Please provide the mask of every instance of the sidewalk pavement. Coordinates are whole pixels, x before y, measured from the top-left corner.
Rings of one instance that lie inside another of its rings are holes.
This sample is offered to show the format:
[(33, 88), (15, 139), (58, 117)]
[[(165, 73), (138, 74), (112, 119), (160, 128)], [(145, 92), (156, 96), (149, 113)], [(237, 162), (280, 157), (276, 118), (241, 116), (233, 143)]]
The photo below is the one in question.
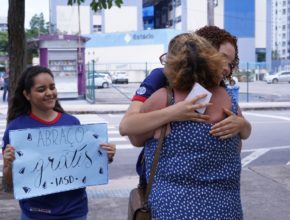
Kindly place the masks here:
[[(102, 103), (98, 104), (91, 104), (89, 103), (85, 100), (80, 100), (76, 99), (78, 100), (62, 100), (61, 103), (62, 107), (69, 113), (74, 114), (107, 114), (109, 113), (114, 114), (118, 114), (125, 113), (129, 106), (129, 104), (106, 104)], [(242, 111), (253, 110), (273, 110), (286, 109), (290, 109), (290, 102), (241, 102), (243, 103), (239, 103), (239, 105)], [(6, 115), (7, 111), (7, 102), (5, 103), (2, 102), (0, 106), (0, 114), (5, 115)]]
[[(245, 220), (274, 220), (272, 219), (286, 220), (290, 220), (290, 165), (285, 165), (281, 166), (260, 166), (247, 168), (242, 170), (241, 187), (241, 194)], [(89, 211), (88, 220), (126, 220), (128, 197), (130, 190), (137, 185), (138, 180), (137, 176), (123, 176), (122, 178), (109, 180), (109, 184), (100, 186), (88, 187), (87, 189), (89, 200)], [(110, 104), (89, 104), (83, 100), (71, 100), (69, 101), (62, 101), (62, 105), (67, 112), (74, 113), (94, 113), (98, 114), (105, 113), (124, 113), (129, 106), (125, 104), (120, 105)], [(19, 211), (18, 202), (11, 197), (1, 191), (0, 198), (0, 220), (5, 219), (14, 220), (19, 219)], [(242, 110), (286, 109), (290, 109), (290, 102), (272, 103), (240, 103)], [(0, 105), (0, 114), (6, 114), (7, 110), (7, 105)]]
[[(290, 165), (286, 166), (265, 166), (253, 167), (249, 169), (243, 169), (241, 181), (241, 195), (245, 220), (290, 220), (290, 211), (289, 207), (290, 203)], [(138, 180), (137, 176), (129, 176), (110, 180), (108, 185), (89, 187), (87, 189), (89, 201), (89, 209), (88, 220), (125, 220), (127, 215), (127, 208), (129, 191), (137, 185)], [(4, 199), (3, 192), (0, 196), (0, 220), (18, 220), (20, 211), (19, 210), (18, 201), (8, 198)]]

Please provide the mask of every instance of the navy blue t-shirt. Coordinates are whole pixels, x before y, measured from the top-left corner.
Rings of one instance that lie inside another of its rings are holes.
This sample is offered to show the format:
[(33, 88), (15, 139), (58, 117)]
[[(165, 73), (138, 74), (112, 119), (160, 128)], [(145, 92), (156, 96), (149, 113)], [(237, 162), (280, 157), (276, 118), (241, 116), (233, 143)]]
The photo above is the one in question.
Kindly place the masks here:
[(140, 85), (132, 99), (132, 101), (138, 101), (145, 102), (145, 100), (151, 96), (154, 92), (161, 88), (166, 86), (167, 84), (167, 80), (165, 76), (163, 70), (165, 69), (161, 68), (157, 68), (153, 70), (152, 71), (144, 80)]
[[(87, 196), (85, 188), (73, 190), (57, 193), (26, 199), (19, 200), (19, 202), (21, 209), (24, 213), (27, 216), (34, 219), (44, 219), (48, 220), (57, 219), (70, 219), (80, 217), (86, 215), (88, 211), (88, 203)], [(3, 145), (2, 150), (4, 150), (6, 145), (9, 143), (9, 131), (13, 130), (30, 128), (34, 128), (54, 126), (80, 125), (79, 120), (75, 117), (65, 113), (59, 113), (57, 117), (51, 122), (46, 122), (40, 119), (33, 115), (26, 115), (20, 116), (13, 120), (8, 124), (4, 134), (3, 141)]]
[[(161, 88), (166, 86), (167, 84), (167, 80), (164, 74), (164, 68), (157, 68), (152, 70), (152, 71), (144, 80), (140, 85), (132, 99), (132, 101), (137, 101), (144, 102), (156, 91)], [(144, 154), (144, 150), (143, 148), (139, 155), (136, 165), (136, 170), (138, 174), (140, 177), (141, 184), (145, 184), (146, 183), (145, 174), (145, 169), (143, 161)]]

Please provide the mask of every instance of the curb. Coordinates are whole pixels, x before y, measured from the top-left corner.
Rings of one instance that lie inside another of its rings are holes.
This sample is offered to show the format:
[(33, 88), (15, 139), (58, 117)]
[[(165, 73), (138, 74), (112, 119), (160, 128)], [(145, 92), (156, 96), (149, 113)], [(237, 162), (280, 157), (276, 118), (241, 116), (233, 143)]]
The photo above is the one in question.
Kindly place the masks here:
[(247, 102), (242, 102), (244, 103), (239, 103), (241, 110), (276, 110), (285, 110), (290, 109), (290, 102)]
[[(130, 104), (94, 104), (80, 103), (82, 104), (64, 104), (62, 105), (66, 112), (70, 113), (71, 114), (124, 114), (127, 110)], [(244, 102), (239, 104), (241, 111), (270, 110), (289, 110), (290, 108), (290, 102), (250, 102), (246, 103)], [(7, 114), (7, 105), (5, 106), (1, 106), (0, 110), (0, 114), (5, 115)]]

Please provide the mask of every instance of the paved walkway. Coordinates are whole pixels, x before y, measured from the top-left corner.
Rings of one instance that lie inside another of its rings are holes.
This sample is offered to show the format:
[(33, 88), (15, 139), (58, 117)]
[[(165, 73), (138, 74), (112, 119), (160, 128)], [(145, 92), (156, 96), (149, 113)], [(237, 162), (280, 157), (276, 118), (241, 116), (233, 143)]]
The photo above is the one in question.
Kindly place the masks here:
[[(290, 166), (273, 166), (269, 167), (258, 167), (242, 170), (241, 193), (245, 220), (290, 220), (290, 211), (289, 207), (290, 201)], [(89, 220), (126, 220), (127, 206), (129, 191), (137, 185), (137, 176), (133, 177), (123, 177), (119, 179), (110, 180), (108, 185), (102, 186), (88, 187), (87, 191), (89, 199)], [(7, 199), (3, 200), (3, 193), (0, 197), (0, 220), (15, 220), (19, 218), (19, 212), (18, 201), (11, 199)]]

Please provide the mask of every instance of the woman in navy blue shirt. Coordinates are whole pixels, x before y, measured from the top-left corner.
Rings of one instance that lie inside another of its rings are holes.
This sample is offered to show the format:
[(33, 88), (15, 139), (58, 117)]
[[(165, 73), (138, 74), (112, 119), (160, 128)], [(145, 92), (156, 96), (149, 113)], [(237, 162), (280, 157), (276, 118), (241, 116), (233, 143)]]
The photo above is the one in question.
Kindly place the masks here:
[[(53, 126), (80, 125), (79, 120), (75, 117), (66, 113), (61, 106), (57, 98), (57, 93), (52, 72), (47, 68), (39, 66), (34, 66), (27, 69), (21, 76), (18, 82), (15, 93), (11, 101), (8, 112), (8, 124), (3, 139), (4, 165), (3, 172), (6, 186), (12, 188), (12, 163), (15, 159), (14, 150), (9, 141), (9, 131), (18, 129), (35, 128)], [(19, 200), (21, 211), (21, 220), (54, 219), (86, 220), (88, 211), (88, 201), (85, 187), (79, 189), (71, 190), (32, 198)], [(116, 148), (114, 144), (102, 144), (101, 146), (108, 151), (108, 160), (112, 161)]]

